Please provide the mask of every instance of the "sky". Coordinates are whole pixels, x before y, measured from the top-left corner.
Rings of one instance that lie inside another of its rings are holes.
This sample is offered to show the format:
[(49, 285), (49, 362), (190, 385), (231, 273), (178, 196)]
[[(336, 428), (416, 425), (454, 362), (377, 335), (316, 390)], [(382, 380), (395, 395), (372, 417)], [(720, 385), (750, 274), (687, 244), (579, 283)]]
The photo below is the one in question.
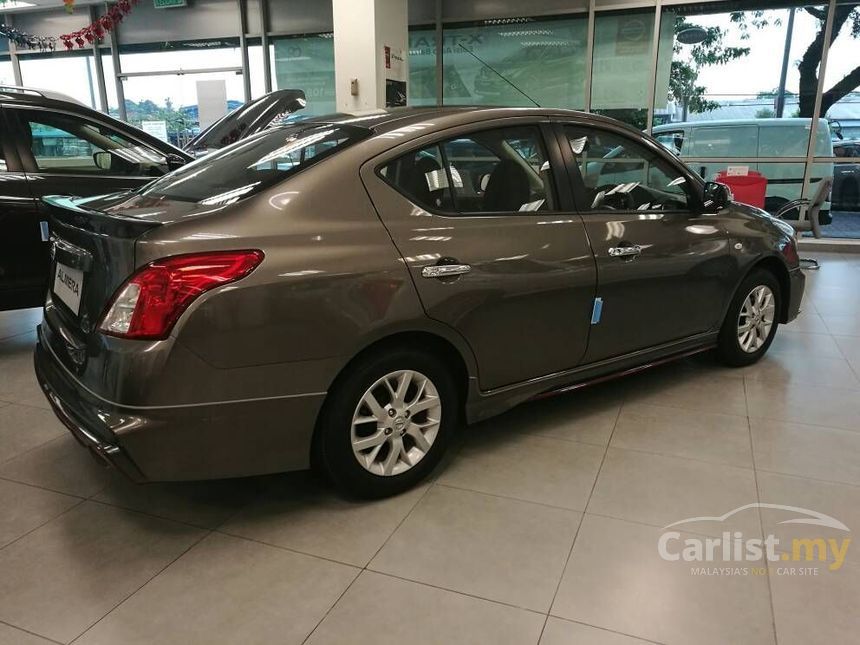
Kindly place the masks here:
[[(760, 91), (778, 88), (788, 20), (788, 10), (767, 11), (769, 16), (782, 18), (782, 26), (771, 25), (762, 29), (751, 29), (751, 38), (745, 41), (740, 39), (738, 28), (730, 23), (727, 14), (691, 18), (690, 22), (706, 27), (719, 26), (728, 30), (729, 35), (724, 42), (729, 46), (744, 46), (752, 48), (749, 55), (726, 65), (706, 67), (700, 74), (698, 84), (705, 86), (710, 94), (733, 95), (754, 95)], [(852, 39), (847, 23), (829, 51), (825, 81), (828, 87), (860, 63), (860, 39)], [(787, 77), (787, 89), (797, 93), (799, 78), (797, 64), (808, 46), (814, 39), (818, 29), (818, 21), (805, 11), (797, 10), (795, 16), (794, 30)]]

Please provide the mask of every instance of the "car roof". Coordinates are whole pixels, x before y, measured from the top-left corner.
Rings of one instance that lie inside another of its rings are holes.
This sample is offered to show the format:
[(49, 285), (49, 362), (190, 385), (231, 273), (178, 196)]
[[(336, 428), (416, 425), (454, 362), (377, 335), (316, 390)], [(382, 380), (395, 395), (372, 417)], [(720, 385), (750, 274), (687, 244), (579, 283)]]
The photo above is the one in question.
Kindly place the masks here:
[(5, 101), (9, 101), (29, 104), (44, 104), (46, 100), (64, 102), (86, 107), (83, 103), (67, 95), (48, 89), (34, 88), (10, 85), (0, 85), (0, 98)]
[[(611, 124), (615, 126), (624, 125), (615, 120), (596, 114), (558, 108), (475, 106), (464, 105), (456, 106), (399, 107), (351, 113), (341, 113), (307, 118), (293, 123), (329, 123), (353, 125), (366, 128), (377, 134), (384, 134), (400, 129), (406, 130), (421, 124), (426, 126), (427, 131), (477, 122), (490, 119), (517, 116), (531, 116), (536, 118), (573, 117), (581, 121)], [(630, 126), (626, 126), (630, 131), (640, 134), (642, 132)]]

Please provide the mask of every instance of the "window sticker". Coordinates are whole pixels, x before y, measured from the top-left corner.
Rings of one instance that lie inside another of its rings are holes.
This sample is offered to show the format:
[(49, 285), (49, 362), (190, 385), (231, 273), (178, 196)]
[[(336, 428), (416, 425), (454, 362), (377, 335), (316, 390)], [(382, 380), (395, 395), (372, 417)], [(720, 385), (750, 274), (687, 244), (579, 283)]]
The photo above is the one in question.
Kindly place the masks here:
[(529, 212), (538, 211), (545, 202), (545, 199), (540, 199), (534, 201), (523, 204), (519, 209), (519, 211), (524, 212)]
[(588, 136), (584, 136), (579, 138), (570, 140), (570, 143), (573, 153), (577, 155), (581, 154), (584, 150), (587, 144), (588, 140)]
[(425, 173), (425, 177), (428, 187), (431, 192), (441, 189), (447, 188), (449, 184), (448, 183), (447, 175), (444, 170), (439, 169)]

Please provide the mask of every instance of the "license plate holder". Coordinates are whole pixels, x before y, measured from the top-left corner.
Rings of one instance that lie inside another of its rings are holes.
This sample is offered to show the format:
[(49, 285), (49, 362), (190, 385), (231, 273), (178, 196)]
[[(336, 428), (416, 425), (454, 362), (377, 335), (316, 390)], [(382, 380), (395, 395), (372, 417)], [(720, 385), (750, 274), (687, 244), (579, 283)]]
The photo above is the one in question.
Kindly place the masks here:
[(53, 291), (54, 295), (68, 307), (76, 316), (79, 314), (81, 298), (81, 293), (83, 289), (84, 278), (83, 271), (57, 262), (55, 266), (54, 276)]

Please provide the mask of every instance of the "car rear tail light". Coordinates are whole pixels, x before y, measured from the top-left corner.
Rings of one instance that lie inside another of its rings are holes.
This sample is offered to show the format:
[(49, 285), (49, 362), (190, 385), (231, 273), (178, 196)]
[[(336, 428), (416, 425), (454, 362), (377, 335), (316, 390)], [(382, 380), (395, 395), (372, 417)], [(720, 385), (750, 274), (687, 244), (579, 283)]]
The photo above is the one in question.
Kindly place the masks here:
[(100, 325), (100, 330), (106, 334), (125, 338), (154, 340), (167, 338), (175, 323), (188, 306), (200, 295), (216, 287), (237, 281), (247, 276), (260, 264), (264, 257), (263, 252), (258, 250), (231, 251), (180, 255), (157, 260), (143, 267), (135, 273), (120, 287)]

